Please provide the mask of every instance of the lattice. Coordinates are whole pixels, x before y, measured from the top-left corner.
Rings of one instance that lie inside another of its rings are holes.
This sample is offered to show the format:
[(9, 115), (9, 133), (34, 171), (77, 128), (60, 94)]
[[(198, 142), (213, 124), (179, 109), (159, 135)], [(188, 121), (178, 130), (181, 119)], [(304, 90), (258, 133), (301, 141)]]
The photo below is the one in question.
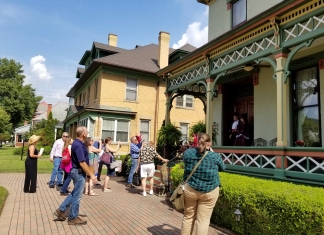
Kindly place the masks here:
[(298, 23), (291, 27), (287, 29), (284, 29), (284, 33), (283, 38), (284, 36), (284, 41), (287, 41), (291, 39), (296, 38), (300, 36), (316, 30), (320, 28), (324, 27), (324, 14), (322, 14), (318, 16), (314, 16), (302, 22)]
[(193, 79), (203, 74), (205, 74), (209, 71), (207, 71), (207, 66), (205, 65), (203, 65), (199, 67), (177, 77), (171, 80), (170, 81), (170, 87), (172, 87), (183, 83)]
[[(304, 172), (307, 172), (307, 168), (306, 170), (301, 164), (302, 163), (305, 161), (307, 161), (307, 157), (300, 158), (300, 159), (296, 161), (290, 157), (288, 156), (286, 156), (286, 159), (288, 159), (288, 165), (290, 166), (285, 169), (287, 171), (293, 169), (295, 167), (297, 167)], [(291, 163), (293, 164), (290, 164)]]
[(275, 46), (275, 38), (276, 37), (272, 36), (271, 37), (267, 37), (257, 42), (255, 42), (249, 45), (239, 49), (235, 51), (230, 54), (225, 55), (224, 57), (219, 58), (214, 61), (213, 62), (212, 70), (214, 70), (224, 66), (245, 58), (251, 55), (253, 55), (257, 53), (267, 49), (271, 46)]
[(260, 168), (264, 168), (269, 165), (270, 166), (272, 166), (272, 168), (276, 168), (275, 163), (275, 157), (268, 157), (264, 155), (260, 154), (256, 156), (252, 156), (248, 154), (242, 154), (241, 156), (237, 154), (233, 153), (231, 153), (227, 155), (225, 153), (221, 153), (221, 155), (223, 158), (223, 160), (224, 164), (237, 165), (248, 167), (252, 167), (253, 163), (256, 167)]
[[(309, 173), (313, 173), (318, 170), (320, 169), (324, 171), (324, 161), (319, 162), (314, 159), (315, 158), (309, 157), (298, 158), (298, 160), (294, 160), (294, 159), (288, 156), (285, 157), (288, 159), (288, 165), (290, 166), (285, 169), (287, 171), (293, 169), (299, 168), (301, 171)], [(310, 168), (309, 171), (303, 166), (307, 166), (307, 161)], [(312, 163), (316, 165), (314, 167), (310, 167), (313, 165), (308, 163), (312, 162)]]

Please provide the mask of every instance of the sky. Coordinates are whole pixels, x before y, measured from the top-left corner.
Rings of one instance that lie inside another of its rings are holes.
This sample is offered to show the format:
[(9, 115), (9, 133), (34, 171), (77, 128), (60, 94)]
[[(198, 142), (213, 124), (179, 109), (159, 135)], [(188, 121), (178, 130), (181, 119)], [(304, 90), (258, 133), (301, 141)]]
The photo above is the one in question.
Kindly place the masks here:
[(25, 84), (31, 84), (36, 90), (36, 94), (43, 96), (43, 101), (54, 105), (59, 102), (68, 103), (67, 93), (77, 80), (76, 75), (77, 67), (81, 67), (79, 62), (85, 51), (91, 49), (93, 41), (108, 44), (108, 33), (116, 34), (118, 38), (117, 46), (126, 49), (133, 49), (137, 45), (158, 44), (159, 31), (170, 32), (170, 47), (178, 48), (187, 43), (199, 47), (207, 42), (208, 36), (208, 7), (193, 0), (124, 0), (98, 0), (94, 1), (86, 0), (0, 0), (0, 58), (13, 59), (23, 65)]

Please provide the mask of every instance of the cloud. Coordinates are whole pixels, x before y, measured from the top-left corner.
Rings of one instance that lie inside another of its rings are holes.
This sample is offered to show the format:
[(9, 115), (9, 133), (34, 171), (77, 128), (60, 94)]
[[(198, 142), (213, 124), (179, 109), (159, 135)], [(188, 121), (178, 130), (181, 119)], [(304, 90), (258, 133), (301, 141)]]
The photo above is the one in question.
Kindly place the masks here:
[(44, 63), (46, 60), (43, 56), (39, 55), (30, 59), (30, 65), (32, 74), (36, 77), (43, 80), (48, 80), (52, 78), (48, 72), (46, 67)]
[(185, 34), (183, 34), (181, 39), (177, 42), (179, 43), (174, 43), (173, 46), (174, 49), (178, 49), (179, 48), (187, 43), (188, 43), (196, 47), (199, 47), (208, 42), (208, 26), (205, 26), (203, 29), (201, 26), (201, 22), (193, 22), (195, 23), (191, 23), (188, 27)]

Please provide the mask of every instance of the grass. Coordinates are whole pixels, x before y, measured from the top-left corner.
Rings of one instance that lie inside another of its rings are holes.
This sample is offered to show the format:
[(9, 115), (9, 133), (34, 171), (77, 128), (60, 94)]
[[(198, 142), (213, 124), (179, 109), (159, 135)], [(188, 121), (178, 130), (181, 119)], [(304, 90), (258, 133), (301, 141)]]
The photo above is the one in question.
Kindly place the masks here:
[[(25, 160), (27, 156), (23, 155), (23, 159), (21, 161), (21, 156), (19, 155), (13, 155), (14, 147), (4, 146), (0, 148), (0, 173), (24, 173), (25, 171)], [(50, 174), (52, 170), (53, 166), (53, 164), (49, 159), (49, 155), (41, 156), (38, 160), (38, 168), (37, 173), (39, 174), (43, 174), (45, 173)]]
[(6, 188), (0, 186), (0, 214), (1, 214), (4, 204), (5, 201), (8, 195), (8, 193), (7, 189), (4, 189)]

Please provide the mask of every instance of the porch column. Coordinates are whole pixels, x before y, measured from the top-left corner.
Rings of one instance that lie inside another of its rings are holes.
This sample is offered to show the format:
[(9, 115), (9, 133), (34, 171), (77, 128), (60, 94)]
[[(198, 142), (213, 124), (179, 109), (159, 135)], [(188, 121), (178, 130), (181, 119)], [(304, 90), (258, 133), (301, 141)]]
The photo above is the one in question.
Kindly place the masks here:
[(167, 93), (165, 93), (166, 99), (166, 108), (165, 121), (165, 125), (170, 124), (170, 108), (172, 104), (170, 103), (171, 99), (171, 94)]
[(207, 80), (206, 78), (207, 87), (207, 91), (206, 95), (207, 97), (206, 106), (207, 106), (205, 122), (206, 124), (206, 133), (211, 137), (212, 137), (212, 133), (213, 115), (213, 84), (215, 79), (213, 78), (208, 78)]
[(284, 68), (287, 61), (288, 54), (284, 53), (280, 53), (275, 55), (277, 67), (276, 71), (277, 93), (277, 146), (287, 146), (287, 137), (288, 129), (287, 120), (288, 116), (287, 109), (287, 100), (288, 86), (286, 82), (285, 83), (284, 72), (285, 74)]

